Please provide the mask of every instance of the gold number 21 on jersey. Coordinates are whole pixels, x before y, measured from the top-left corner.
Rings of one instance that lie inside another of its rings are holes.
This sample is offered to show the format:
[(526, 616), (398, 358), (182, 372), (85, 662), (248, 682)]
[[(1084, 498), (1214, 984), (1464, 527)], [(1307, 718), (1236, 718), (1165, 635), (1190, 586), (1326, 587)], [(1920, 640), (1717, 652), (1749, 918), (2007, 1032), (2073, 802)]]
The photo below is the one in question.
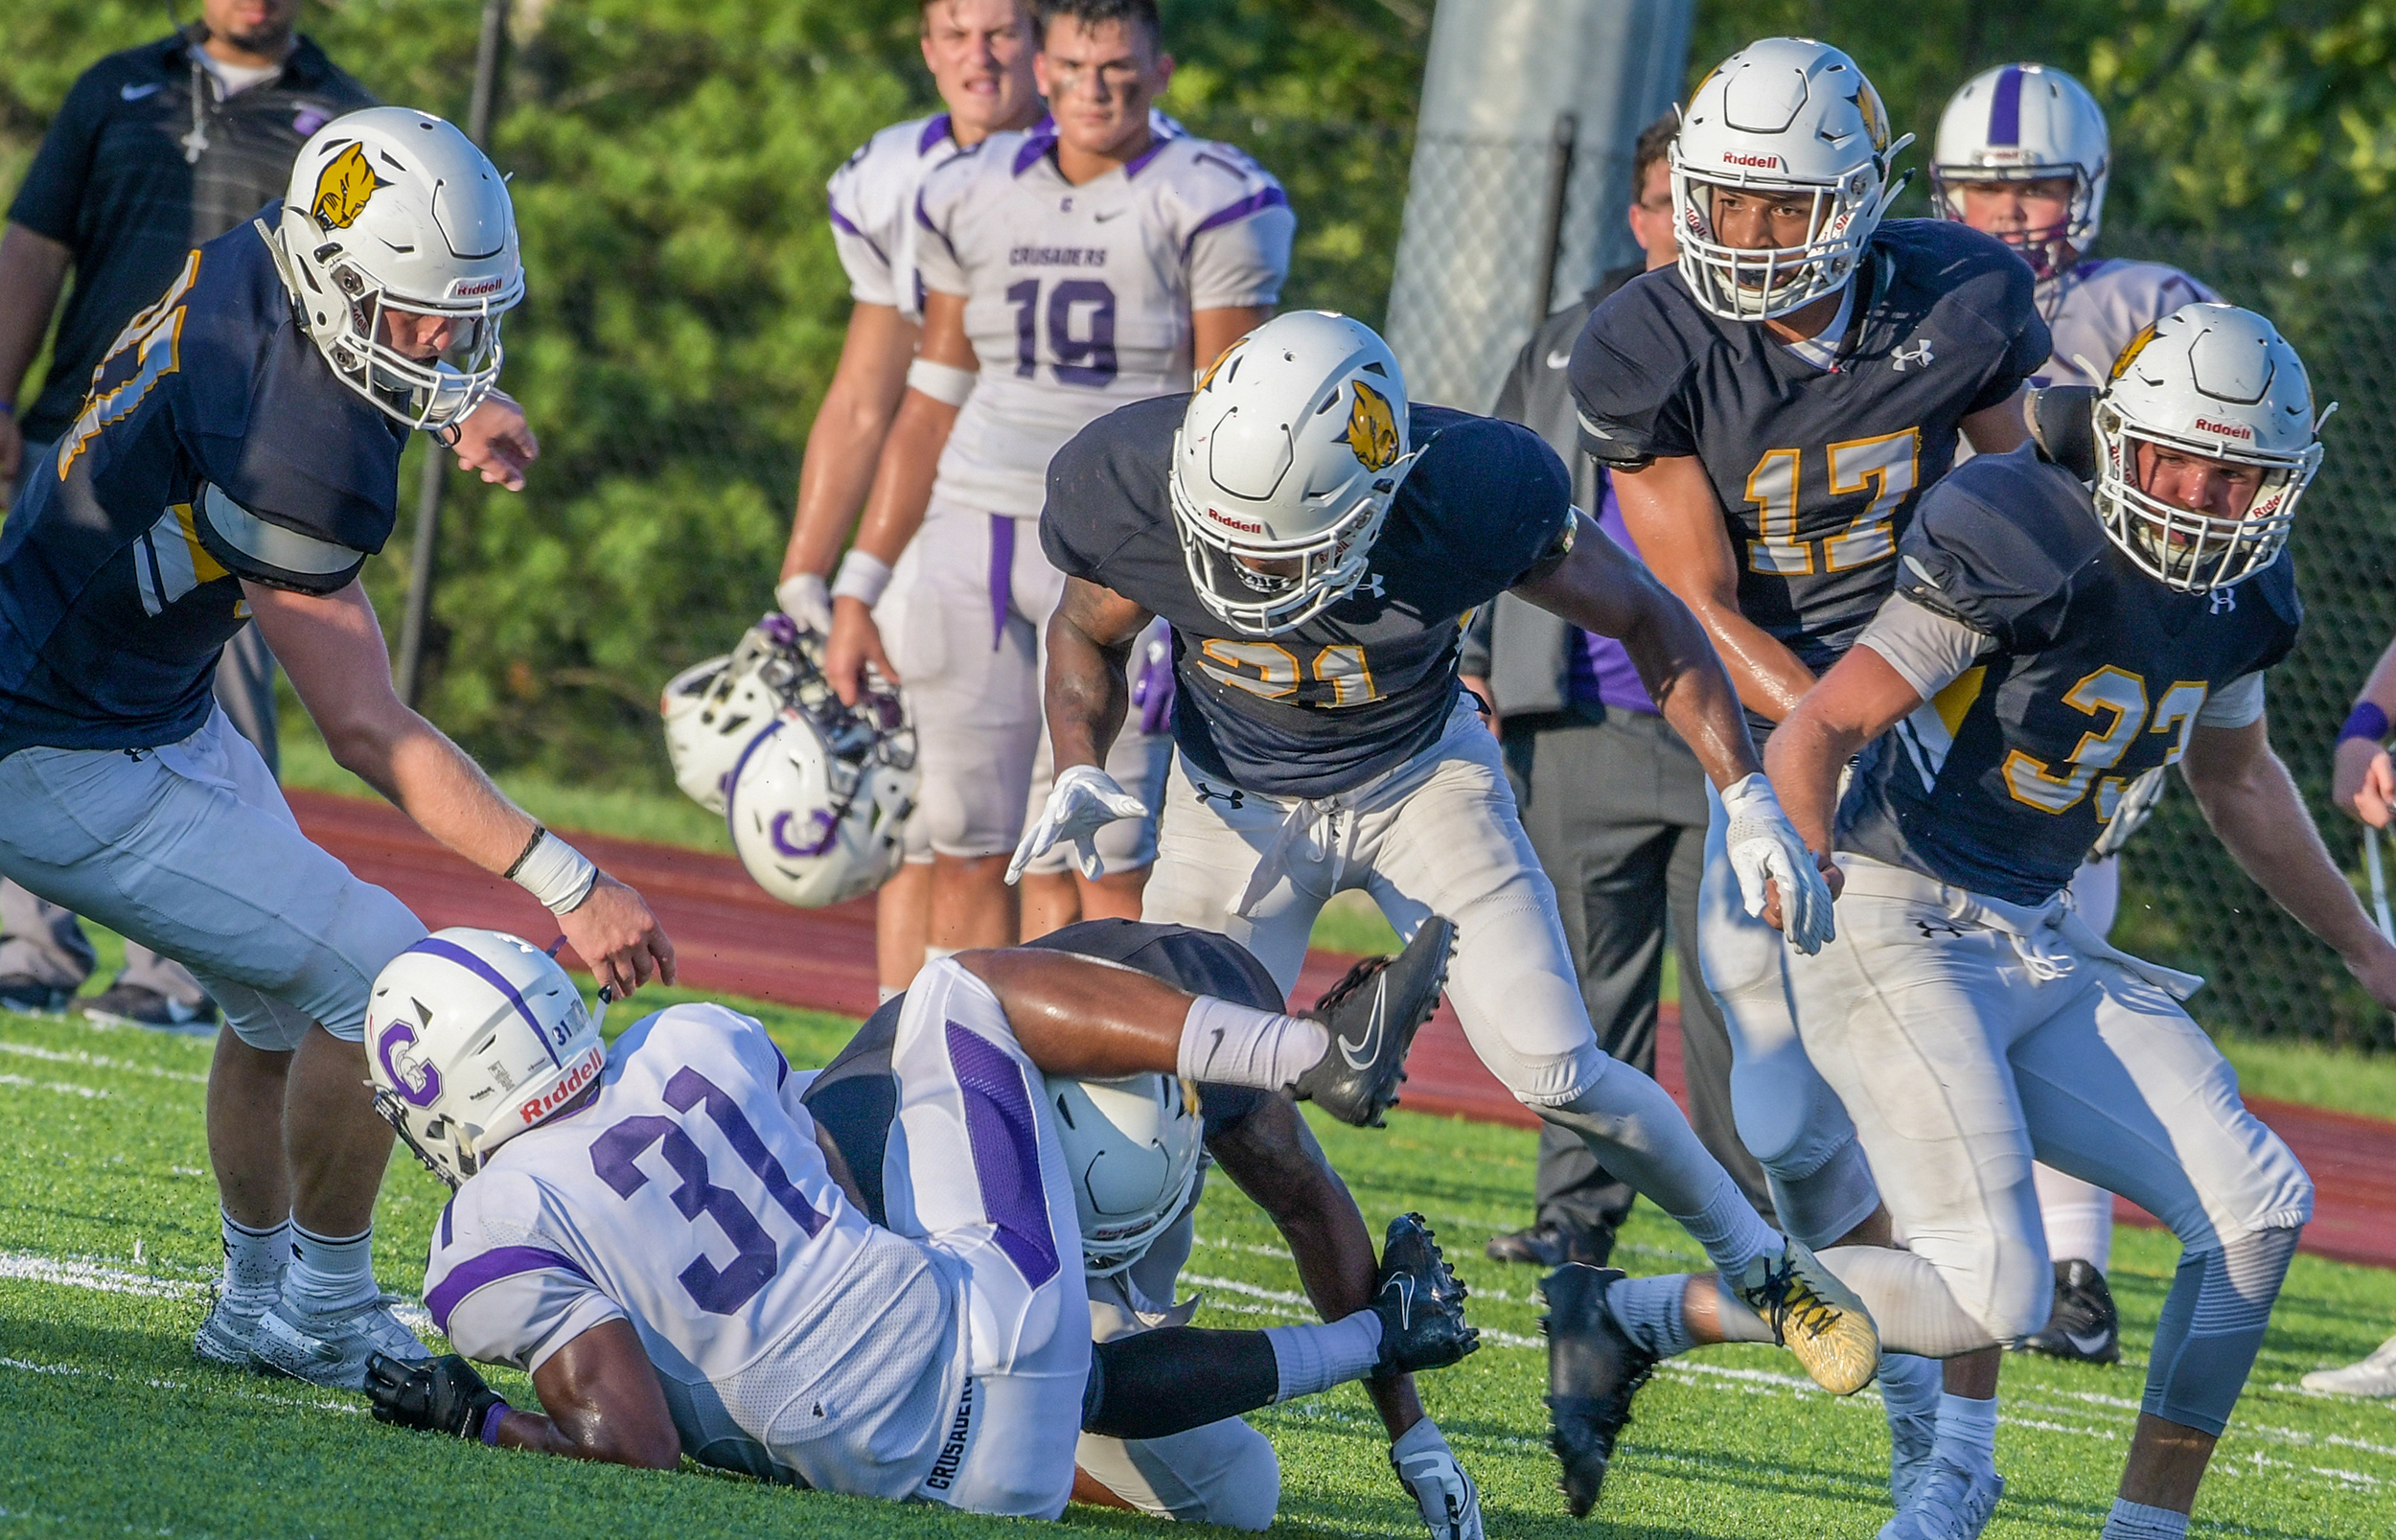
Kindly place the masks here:
[(1873, 499), (1843, 532), (1816, 540), (1801, 536), (1798, 510), (1804, 452), (1794, 448), (1767, 450), (1748, 475), (1743, 495), (1759, 509), (1760, 538), (1747, 541), (1750, 570), (1782, 577), (1842, 572), (1890, 559), (1895, 553), (1892, 515), (1918, 487), (1921, 433), (1914, 427), (1895, 433), (1828, 445), (1829, 491), (1841, 496), (1873, 489)]

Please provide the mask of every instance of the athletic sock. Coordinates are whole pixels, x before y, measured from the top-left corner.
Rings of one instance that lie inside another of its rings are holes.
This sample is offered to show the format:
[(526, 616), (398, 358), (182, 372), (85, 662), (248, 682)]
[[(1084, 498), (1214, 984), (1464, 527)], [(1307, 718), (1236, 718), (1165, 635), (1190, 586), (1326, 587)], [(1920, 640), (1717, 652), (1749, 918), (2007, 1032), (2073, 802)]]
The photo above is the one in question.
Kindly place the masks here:
[(1959, 1468), (1978, 1473), (1994, 1472), (1994, 1445), (1997, 1423), (1997, 1402), (1993, 1396), (1984, 1400), (1942, 1392), (1938, 1400), (1936, 1452), (1941, 1460)]
[(936, 963), (956, 955), (960, 949), (926, 945), (923, 967), (928, 968)]
[(1883, 1352), (1877, 1380), (1890, 1425), (1936, 1423), (1943, 1399), (1943, 1366), (1939, 1360), (1904, 1353)]
[(1618, 1279), (1605, 1290), (1604, 1306), (1617, 1324), (1631, 1341), (1659, 1359), (1672, 1358), (1690, 1350), (1696, 1345), (1688, 1327), (1684, 1303), (1689, 1277), (1677, 1275)]
[(1185, 1021), (1177, 1059), (1178, 1071), (1183, 1079), (1276, 1091), (1293, 1083), (1324, 1058), (1331, 1046), (1328, 1031), (1317, 1023), (1287, 1015), (1254, 1009), (1213, 997), (1195, 998)]
[(2117, 1498), (2102, 1531), (2102, 1540), (2185, 1540), (2190, 1516), (2165, 1508), (2136, 1504)]
[(380, 1294), (371, 1267), (371, 1230), (343, 1239), (319, 1236), (294, 1222), (290, 1226), (293, 1260), (284, 1276), (283, 1298), (309, 1312), (321, 1314), (363, 1303)]
[(1703, 1208), (1694, 1214), (1671, 1214), (1703, 1248), (1713, 1266), (1730, 1277), (1737, 1277), (1753, 1258), (1762, 1254), (1778, 1259), (1785, 1248), (1785, 1239), (1765, 1224), (1727, 1173), (1722, 1173)]
[(1378, 1362), (1383, 1327), (1378, 1314), (1368, 1308), (1327, 1324), (1266, 1327), (1264, 1333), (1273, 1347), (1279, 1383), (1274, 1399), (1276, 1403), (1317, 1393), (1369, 1374)]
[(243, 1315), (257, 1315), (271, 1307), (280, 1297), (285, 1269), (291, 1251), (291, 1226), (288, 1219), (268, 1230), (254, 1230), (242, 1225), (220, 1210), (224, 1261), (219, 1294), (229, 1308)]

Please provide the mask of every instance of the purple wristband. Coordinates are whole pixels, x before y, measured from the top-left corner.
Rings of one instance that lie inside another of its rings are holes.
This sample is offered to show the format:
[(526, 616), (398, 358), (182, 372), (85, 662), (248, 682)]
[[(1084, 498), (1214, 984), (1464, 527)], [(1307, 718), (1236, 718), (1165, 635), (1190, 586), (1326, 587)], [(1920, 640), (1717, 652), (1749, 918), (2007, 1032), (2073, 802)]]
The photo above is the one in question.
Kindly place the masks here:
[(508, 1403), (499, 1401), (489, 1409), (485, 1416), (479, 1437), (486, 1445), (496, 1446), (498, 1434), (503, 1418), (512, 1409)]
[(2340, 745), (2349, 740), (2366, 739), (2383, 745), (2390, 735), (2390, 724), (2386, 712), (2375, 703), (2367, 701), (2354, 705), (2340, 729), (2338, 741)]

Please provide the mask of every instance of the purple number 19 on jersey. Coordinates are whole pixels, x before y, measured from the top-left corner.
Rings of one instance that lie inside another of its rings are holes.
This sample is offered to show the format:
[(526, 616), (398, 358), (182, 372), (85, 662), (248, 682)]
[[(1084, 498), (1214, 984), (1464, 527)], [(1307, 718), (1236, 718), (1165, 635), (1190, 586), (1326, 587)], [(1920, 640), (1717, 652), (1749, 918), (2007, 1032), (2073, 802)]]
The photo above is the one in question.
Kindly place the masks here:
[[(735, 1314), (778, 1274), (779, 1248), (736, 1192), (713, 1184), (706, 1155), (674, 1118), (648, 1114), (620, 1120), (594, 1141), (589, 1152), (594, 1173), (621, 1197), (630, 1199), (647, 1184), (651, 1177), (636, 1164), (640, 1156), (662, 1141), (663, 1158), (682, 1182), (669, 1196), (686, 1220), (709, 1216), (740, 1253), (729, 1266), (720, 1269), (703, 1253), (678, 1275), (682, 1286), (702, 1310), (720, 1315)], [(732, 1097), (697, 1070), (685, 1067), (666, 1084), (665, 1101), (682, 1113), (701, 1103), (743, 1163), (758, 1177), (772, 1199), (812, 1238), (825, 1223), (787, 1176)]]
[[(1101, 388), (1116, 378), (1119, 369), (1115, 342), (1116, 298), (1108, 284), (1092, 278), (1058, 281), (1047, 293), (1046, 319), (1048, 347), (1055, 359), (1054, 372), (1061, 384)], [(1038, 369), (1038, 333), (1041, 316), (1041, 281), (1031, 278), (1009, 287), (1004, 296), (1014, 310), (1018, 347), (1016, 376), (1033, 379)], [(1074, 309), (1087, 307), (1088, 335), (1074, 335)]]

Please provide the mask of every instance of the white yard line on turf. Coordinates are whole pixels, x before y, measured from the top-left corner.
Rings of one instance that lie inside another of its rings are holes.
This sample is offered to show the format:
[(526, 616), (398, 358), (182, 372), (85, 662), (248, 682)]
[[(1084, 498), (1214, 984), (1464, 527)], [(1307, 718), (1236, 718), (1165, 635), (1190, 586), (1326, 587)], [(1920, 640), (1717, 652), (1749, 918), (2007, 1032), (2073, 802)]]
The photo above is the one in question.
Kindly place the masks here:
[(9, 1357), (0, 1357), (0, 1368), (49, 1376), (82, 1378), (114, 1383), (136, 1384), (154, 1389), (187, 1391), (196, 1390), (285, 1406), (351, 1413), (363, 1413), (367, 1409), (356, 1403), (327, 1400), (298, 1401), (240, 1388), (231, 1384), (201, 1385), (164, 1377), (127, 1375), (106, 1370), (65, 1365), (43, 1364)]
[(0, 1074), (0, 1086), (15, 1089), (37, 1089), (78, 1095), (87, 1099), (109, 1099), (113, 1094), (107, 1091), (63, 1082), (38, 1082), (11, 1074)]
[(71, 1051), (45, 1048), (28, 1044), (0, 1040), (0, 1053), (13, 1054), (57, 1063), (71, 1063), (96, 1069), (140, 1074), (192, 1085), (206, 1085), (208, 1077), (204, 1074), (173, 1070), (155, 1066), (100, 1056), (78, 1050)]
[[(134, 1272), (88, 1258), (59, 1258), (26, 1253), (0, 1253), (0, 1280), (12, 1279), (157, 1299), (183, 1299), (204, 1297), (213, 1285), (214, 1274), (200, 1279), (180, 1279)], [(421, 1335), (435, 1328), (429, 1317), (415, 1300), (403, 1299), (392, 1311), (403, 1323)]]

